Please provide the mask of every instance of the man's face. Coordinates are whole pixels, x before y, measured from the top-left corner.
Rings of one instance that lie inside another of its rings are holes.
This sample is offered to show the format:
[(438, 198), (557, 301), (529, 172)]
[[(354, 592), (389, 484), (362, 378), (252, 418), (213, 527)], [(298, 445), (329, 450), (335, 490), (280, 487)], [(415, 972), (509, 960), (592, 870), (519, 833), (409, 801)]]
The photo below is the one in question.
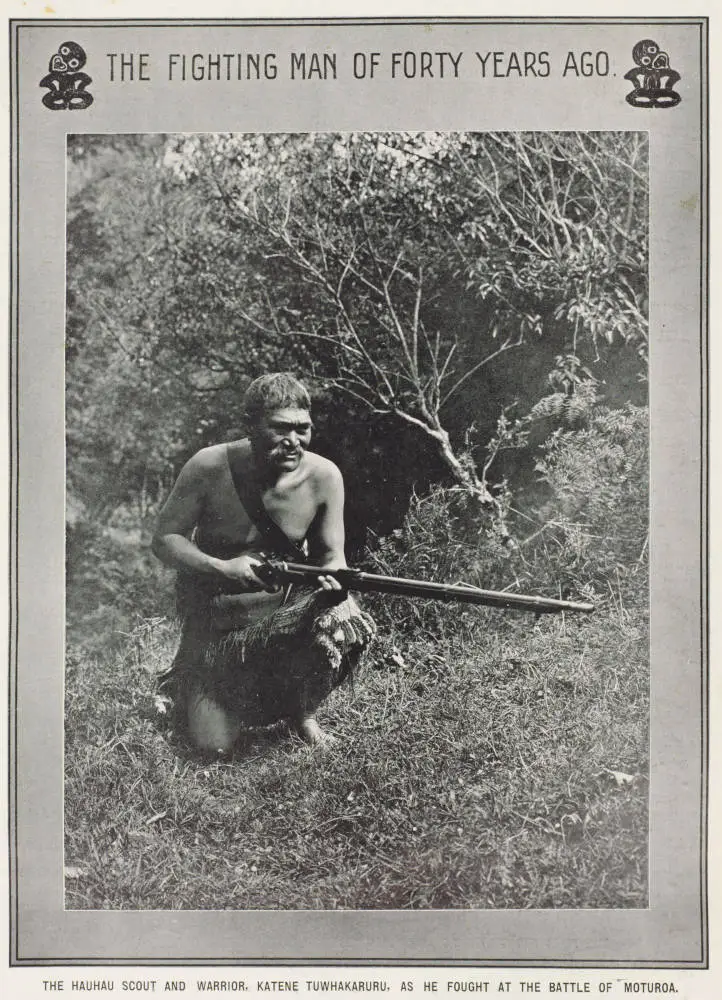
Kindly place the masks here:
[(279, 471), (294, 471), (300, 463), (303, 453), (310, 443), (312, 428), (311, 414), (305, 409), (289, 407), (266, 412), (255, 427), (251, 431), (250, 436), (256, 460)]

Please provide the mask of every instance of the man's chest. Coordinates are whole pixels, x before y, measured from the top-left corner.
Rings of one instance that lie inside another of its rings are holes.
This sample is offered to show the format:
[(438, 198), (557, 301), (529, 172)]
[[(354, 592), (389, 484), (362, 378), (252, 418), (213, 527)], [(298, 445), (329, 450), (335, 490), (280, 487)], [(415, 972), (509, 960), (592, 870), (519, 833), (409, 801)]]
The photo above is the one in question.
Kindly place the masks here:
[[(204, 531), (233, 540), (244, 542), (253, 540), (257, 536), (252, 519), (237, 493), (230, 477), (220, 476), (207, 493), (201, 524)], [(296, 540), (304, 539), (317, 513), (317, 503), (312, 485), (307, 479), (261, 491), (261, 499), (268, 514), (288, 536)]]

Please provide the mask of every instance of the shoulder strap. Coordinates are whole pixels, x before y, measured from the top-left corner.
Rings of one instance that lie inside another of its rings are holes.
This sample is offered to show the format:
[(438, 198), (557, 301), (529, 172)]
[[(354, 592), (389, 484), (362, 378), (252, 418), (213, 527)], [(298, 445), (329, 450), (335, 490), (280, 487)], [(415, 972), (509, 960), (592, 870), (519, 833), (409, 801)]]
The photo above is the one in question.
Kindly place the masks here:
[(239, 499), (251, 520), (260, 533), (265, 542), (272, 548), (273, 552), (299, 562), (306, 562), (306, 556), (301, 546), (289, 538), (280, 526), (275, 522), (266, 509), (257, 483), (254, 477), (242, 473), (240, 466), (240, 448), (238, 442), (227, 444), (228, 460), (233, 484)]

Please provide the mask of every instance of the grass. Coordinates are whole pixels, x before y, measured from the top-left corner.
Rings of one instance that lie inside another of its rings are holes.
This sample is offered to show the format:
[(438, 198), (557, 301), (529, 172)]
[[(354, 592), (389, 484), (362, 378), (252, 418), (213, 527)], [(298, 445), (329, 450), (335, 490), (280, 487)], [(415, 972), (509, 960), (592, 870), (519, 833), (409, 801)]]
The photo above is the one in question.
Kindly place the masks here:
[(477, 609), (449, 608), (444, 629), (412, 631), (413, 640), (389, 629), (353, 686), (334, 692), (319, 718), (342, 742), (339, 750), (310, 749), (279, 729), (252, 733), (230, 762), (204, 759), (179, 742), (154, 700), (155, 675), (170, 663), (177, 635), (175, 624), (160, 618), (140, 622), (117, 653), (106, 657), (70, 650), (66, 687), (66, 907), (73, 909), (388, 909), (645, 907), (647, 898), (648, 640), (646, 618), (610, 601), (590, 617), (541, 617)]

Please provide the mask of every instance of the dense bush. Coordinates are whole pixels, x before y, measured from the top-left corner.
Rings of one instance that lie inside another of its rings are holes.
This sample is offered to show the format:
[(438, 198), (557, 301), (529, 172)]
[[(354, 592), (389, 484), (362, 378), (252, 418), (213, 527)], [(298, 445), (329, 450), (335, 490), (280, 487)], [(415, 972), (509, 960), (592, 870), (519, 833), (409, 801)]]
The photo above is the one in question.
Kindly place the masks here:
[(587, 426), (555, 432), (544, 445), (536, 468), (551, 497), (532, 513), (541, 526), (520, 549), (525, 569), (531, 580), (538, 586), (554, 586), (580, 594), (597, 592), (602, 596), (646, 606), (649, 501), (648, 488), (648, 409), (629, 404), (619, 411), (597, 406), (589, 415)]
[[(646, 408), (629, 405), (617, 411), (593, 404), (591, 398), (584, 412), (585, 426), (555, 430), (539, 450), (536, 466), (539, 482), (517, 509), (506, 487), (499, 491), (503, 509), (512, 510), (517, 544), (506, 544), (494, 520), (482, 515), (476, 500), (457, 487), (434, 486), (425, 496), (414, 496), (402, 526), (377, 544), (369, 560), (378, 572), (430, 580), (468, 583), (489, 589), (542, 593), (546, 596), (630, 603), (644, 611), (647, 602), (648, 488), (648, 416)], [(380, 621), (398, 635), (418, 629), (462, 633), (470, 621), (484, 620), (462, 606), (401, 599), (392, 601), (383, 598), (370, 601)]]
[[(451, 487), (436, 484), (423, 496), (414, 494), (402, 525), (377, 543), (369, 557), (370, 568), (376, 572), (423, 580), (456, 583), (465, 583), (497, 590), (509, 583), (509, 550), (499, 529), (499, 520), (483, 510), (477, 498), (456, 485)], [(462, 623), (468, 624), (475, 616), (478, 621), (478, 608), (471, 612), (465, 605), (446, 605), (430, 600), (389, 599), (385, 596), (369, 600), (382, 627), (398, 633), (422, 630), (430, 634), (463, 633)]]
[(81, 519), (68, 529), (66, 539), (67, 619), (69, 641), (91, 650), (101, 651), (123, 639), (141, 616), (172, 615), (174, 610), (171, 572), (164, 568), (150, 550), (150, 535), (147, 529), (122, 526), (102, 526)]

